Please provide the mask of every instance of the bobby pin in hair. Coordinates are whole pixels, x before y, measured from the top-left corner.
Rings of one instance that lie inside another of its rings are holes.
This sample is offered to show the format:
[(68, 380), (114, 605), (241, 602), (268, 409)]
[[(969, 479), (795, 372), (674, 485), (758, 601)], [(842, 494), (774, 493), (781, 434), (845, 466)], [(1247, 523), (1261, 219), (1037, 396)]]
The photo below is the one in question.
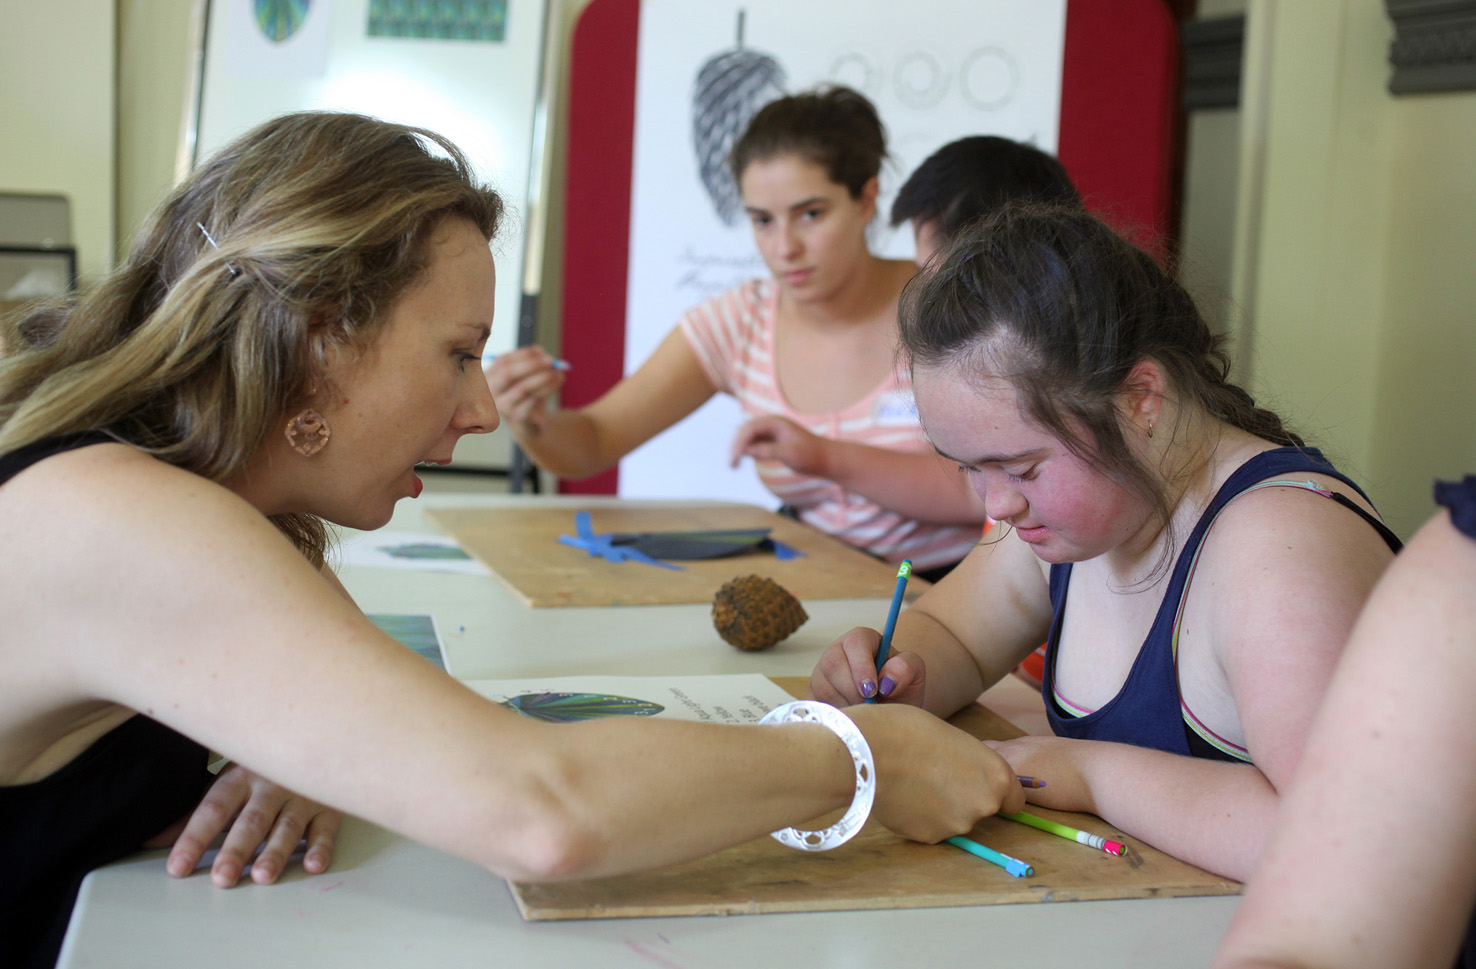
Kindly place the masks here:
[[(206, 228), (201, 222), (197, 222), (197, 225), (209, 244), (219, 252), (219, 246)], [(228, 261), (224, 264), (233, 277), (239, 275), (239, 270)]]

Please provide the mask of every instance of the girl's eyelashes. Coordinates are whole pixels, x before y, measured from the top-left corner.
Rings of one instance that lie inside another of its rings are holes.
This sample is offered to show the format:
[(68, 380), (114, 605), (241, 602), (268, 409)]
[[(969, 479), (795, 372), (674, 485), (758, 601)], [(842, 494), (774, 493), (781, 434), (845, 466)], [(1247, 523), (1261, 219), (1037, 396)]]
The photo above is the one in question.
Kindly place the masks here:
[(480, 362), (481, 358), (479, 354), (473, 354), (463, 350), (457, 350), (453, 352), (457, 362), (458, 369), (464, 371), (465, 365), (468, 361), (474, 360)]

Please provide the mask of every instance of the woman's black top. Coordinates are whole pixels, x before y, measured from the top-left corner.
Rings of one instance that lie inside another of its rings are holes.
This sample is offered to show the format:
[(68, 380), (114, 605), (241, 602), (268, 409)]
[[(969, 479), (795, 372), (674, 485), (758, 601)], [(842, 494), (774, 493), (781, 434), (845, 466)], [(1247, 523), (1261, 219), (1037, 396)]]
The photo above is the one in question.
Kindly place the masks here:
[[(54, 967), (81, 881), (92, 869), (129, 854), (196, 807), (209, 779), (206, 748), (145, 716), (137, 714), (96, 741), (76, 758), (35, 783), (0, 787), (0, 957), (0, 967)], [(105, 434), (93, 433), (49, 439), (0, 457), (0, 485), (32, 465), (55, 454), (110, 440)], [(12, 644), (19, 648), (45, 649), (45, 644)]]

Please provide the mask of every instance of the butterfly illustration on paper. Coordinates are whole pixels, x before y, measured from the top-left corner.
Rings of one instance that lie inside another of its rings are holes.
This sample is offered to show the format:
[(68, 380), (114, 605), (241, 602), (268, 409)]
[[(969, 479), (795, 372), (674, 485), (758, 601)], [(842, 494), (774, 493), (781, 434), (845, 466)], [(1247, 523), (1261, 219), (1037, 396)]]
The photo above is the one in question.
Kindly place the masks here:
[(614, 716), (654, 716), (665, 709), (661, 704), (639, 699), (615, 695), (592, 693), (544, 692), (523, 694), (501, 701), (501, 705), (533, 719), (554, 723), (578, 722)]

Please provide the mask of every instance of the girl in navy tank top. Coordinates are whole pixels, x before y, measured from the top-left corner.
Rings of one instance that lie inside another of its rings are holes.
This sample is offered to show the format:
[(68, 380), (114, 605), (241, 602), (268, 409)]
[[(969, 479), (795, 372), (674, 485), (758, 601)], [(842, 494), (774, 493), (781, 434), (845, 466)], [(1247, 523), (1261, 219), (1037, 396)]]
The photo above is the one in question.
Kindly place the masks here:
[(1183, 288), (1150, 258), (1093, 217), (1077, 209), (1014, 205), (965, 232), (904, 295), (901, 328), (922, 420), (936, 448), (966, 471), (998, 527), (958, 568), (901, 615), (890, 658), (877, 676), (875, 631), (854, 629), (825, 652), (812, 678), (813, 693), (834, 703), (875, 695), (950, 716), (1047, 642), (1043, 690), (1054, 737), (1027, 737), (995, 745), (1017, 771), (1047, 781), (1028, 796), (1045, 807), (1094, 812), (1125, 833), (1218, 874), (1243, 880), (1253, 868), (1329, 677), (1359, 608), (1398, 546), (1357, 487), (1229, 379), (1230, 360)]

